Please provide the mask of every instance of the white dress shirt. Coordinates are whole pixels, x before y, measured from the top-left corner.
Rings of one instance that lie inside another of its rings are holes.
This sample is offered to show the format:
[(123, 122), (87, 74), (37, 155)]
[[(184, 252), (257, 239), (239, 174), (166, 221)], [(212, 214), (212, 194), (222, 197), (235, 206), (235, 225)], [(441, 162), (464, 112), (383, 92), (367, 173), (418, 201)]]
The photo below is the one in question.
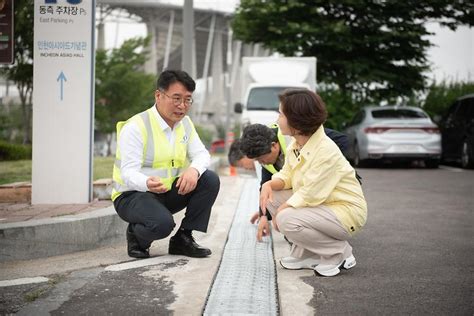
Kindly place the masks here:
[[(131, 189), (144, 192), (149, 191), (146, 183), (148, 176), (140, 172), (143, 156), (143, 142), (140, 130), (136, 122), (130, 121), (122, 128), (119, 141), (119, 146), (121, 154), (121, 173), (122, 179), (127, 187)], [(197, 134), (197, 132), (187, 145), (187, 156), (191, 163), (189, 166), (195, 168), (201, 176), (210, 164), (210, 155)], [(176, 123), (173, 129), (165, 122), (158, 112), (155, 105), (153, 105), (153, 113), (157, 119), (170, 144), (174, 145), (176, 136), (176, 129), (182, 122)]]

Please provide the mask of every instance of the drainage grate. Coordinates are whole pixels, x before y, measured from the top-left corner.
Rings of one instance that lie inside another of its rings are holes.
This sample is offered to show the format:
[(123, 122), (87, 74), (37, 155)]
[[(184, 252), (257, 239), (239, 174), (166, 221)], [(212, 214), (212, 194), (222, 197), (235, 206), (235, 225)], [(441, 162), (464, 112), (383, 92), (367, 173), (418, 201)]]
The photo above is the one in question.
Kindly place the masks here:
[(279, 314), (279, 309), (271, 237), (266, 237), (262, 243), (256, 242), (256, 226), (249, 223), (250, 215), (258, 209), (258, 194), (259, 183), (257, 179), (247, 179), (244, 186), (224, 250), (220, 266), (210, 291), (203, 315), (222, 314), (237, 314), (242, 315), (246, 314), (275, 315)]

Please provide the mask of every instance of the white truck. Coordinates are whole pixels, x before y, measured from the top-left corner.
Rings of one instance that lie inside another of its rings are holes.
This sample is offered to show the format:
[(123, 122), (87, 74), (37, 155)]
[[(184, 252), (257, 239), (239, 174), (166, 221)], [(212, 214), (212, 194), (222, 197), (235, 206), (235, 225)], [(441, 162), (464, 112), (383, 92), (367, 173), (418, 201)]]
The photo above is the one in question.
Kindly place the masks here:
[(234, 112), (241, 114), (240, 118), (241, 132), (246, 125), (257, 123), (267, 125), (276, 122), (278, 116), (279, 104), (278, 94), (283, 90), (289, 88), (305, 88), (315, 91), (316, 87), (316, 65), (317, 61), (315, 57), (243, 57), (241, 73), (241, 84), (242, 102), (239, 102), (234, 105)]

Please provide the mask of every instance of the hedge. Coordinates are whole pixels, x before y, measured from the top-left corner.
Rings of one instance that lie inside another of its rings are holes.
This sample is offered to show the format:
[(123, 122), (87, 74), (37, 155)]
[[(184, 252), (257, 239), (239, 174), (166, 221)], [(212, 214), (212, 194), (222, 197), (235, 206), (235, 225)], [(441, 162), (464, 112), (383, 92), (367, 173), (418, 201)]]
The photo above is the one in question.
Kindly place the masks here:
[(32, 157), (32, 150), (31, 145), (11, 144), (8, 143), (4, 141), (0, 141), (0, 161), (12, 160), (16, 160), (31, 159)]

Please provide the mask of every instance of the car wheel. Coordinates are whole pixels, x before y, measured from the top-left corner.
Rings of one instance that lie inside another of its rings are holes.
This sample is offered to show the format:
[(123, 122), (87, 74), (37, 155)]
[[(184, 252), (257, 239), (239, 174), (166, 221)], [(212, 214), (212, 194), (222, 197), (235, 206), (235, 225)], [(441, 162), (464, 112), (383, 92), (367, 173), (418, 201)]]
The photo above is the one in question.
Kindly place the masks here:
[(354, 146), (354, 151), (353, 166), (356, 167), (363, 167), (365, 164), (365, 160), (361, 160), (360, 157), (360, 153), (359, 148), (357, 143), (355, 143)]
[(355, 167), (359, 166), (360, 162), (360, 160), (359, 151), (358, 146), (356, 142), (354, 145), (354, 151), (353, 149), (354, 155), (352, 161), (354, 167)]
[(426, 159), (424, 162), (426, 167), (432, 169), (438, 168), (440, 163), (440, 159)]
[(462, 147), (461, 162), (462, 168), (469, 169), (470, 169), (474, 168), (474, 160), (473, 151), (470, 147), (467, 141), (468, 140), (464, 140)]

